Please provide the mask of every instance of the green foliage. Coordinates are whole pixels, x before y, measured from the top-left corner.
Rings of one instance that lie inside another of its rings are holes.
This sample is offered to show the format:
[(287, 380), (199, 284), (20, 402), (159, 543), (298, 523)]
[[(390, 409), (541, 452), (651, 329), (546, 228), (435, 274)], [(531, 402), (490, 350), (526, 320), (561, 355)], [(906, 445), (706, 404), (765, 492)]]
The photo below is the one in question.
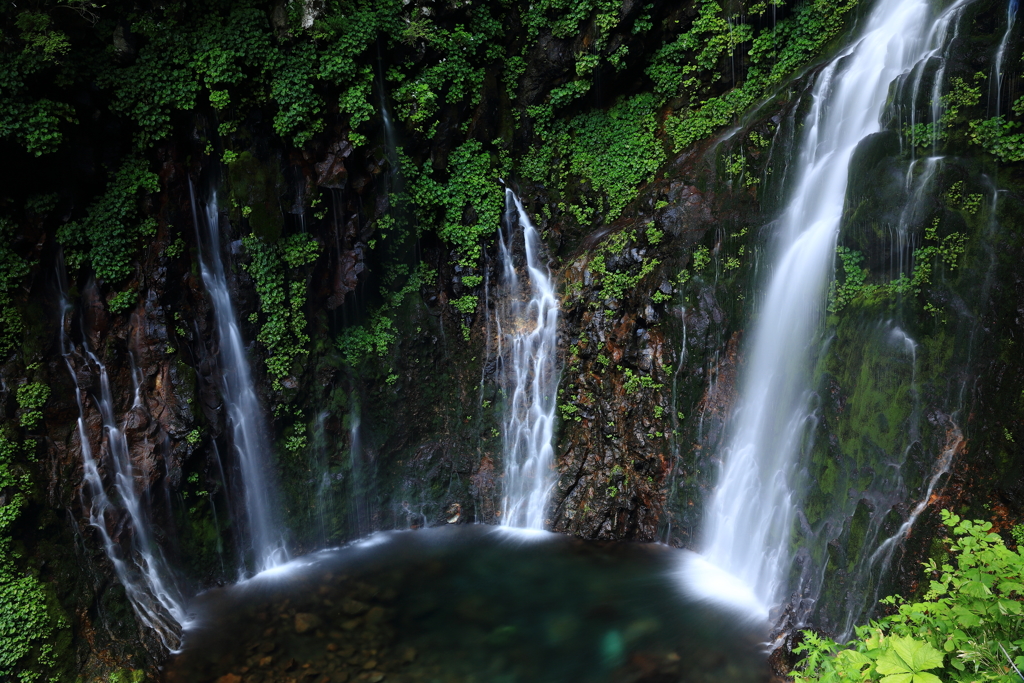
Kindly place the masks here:
[(306, 332), (306, 320), (302, 309), (306, 301), (307, 283), (305, 273), (295, 272), (300, 268), (313, 262), (319, 254), (320, 246), (310, 235), (304, 233), (289, 236), (270, 245), (254, 235), (243, 238), (242, 243), (251, 259), (242, 267), (252, 276), (260, 302), (261, 329), (256, 338), (267, 348), (266, 366), (274, 389), (281, 389), (281, 381), (292, 374), (298, 357), (309, 353), (308, 344), (310, 340)]
[[(721, 17), (722, 7), (714, 0), (702, 0), (699, 15), (689, 29), (656, 53), (647, 70), (658, 91), (666, 97), (683, 94), (689, 98), (688, 108), (666, 122), (666, 128), (678, 150), (709, 136), (718, 128), (730, 123), (734, 117), (768, 94), (803, 65), (821, 53), (823, 47), (841, 32), (845, 24), (845, 17), (857, 4), (857, 0), (809, 0), (797, 5), (790, 16), (754, 36), (751, 26)], [(719, 79), (716, 66), (734, 52), (739, 45), (749, 41), (750, 47), (747, 55), (750, 63), (744, 82), (722, 94), (702, 99), (707, 85)]]
[(409, 194), (421, 227), (435, 227), (439, 236), (456, 247), (463, 256), (462, 265), (470, 265), (481, 257), (483, 237), (494, 233), (500, 223), (504, 200), (504, 194), (492, 167), (490, 155), (484, 151), (480, 142), (470, 139), (454, 150), (449, 157), (447, 182), (438, 181), (424, 169), (417, 169), (410, 163), (403, 164), (410, 186)]
[(834, 280), (830, 286), (828, 300), (828, 310), (833, 313), (837, 313), (862, 293), (869, 271), (865, 268), (859, 267), (863, 260), (863, 255), (844, 246), (836, 246), (836, 253), (840, 259), (843, 271), (843, 278)]
[[(38, 156), (56, 151), (64, 140), (60, 129), (61, 123), (75, 123), (74, 109), (68, 104), (45, 97), (33, 96), (29, 86), (37, 79), (53, 73), (57, 56), (63, 54), (63, 47), (58, 40), (53, 42), (48, 37), (38, 41), (44, 34), (20, 30), (20, 35), (25, 42), (24, 48), (20, 54), (4, 54), (4, 69), (0, 70), (0, 140), (8, 140), (20, 144), (29, 153)], [(49, 32), (50, 37), (55, 37), (57, 32)], [(26, 11), (22, 16), (35, 14)]]
[(579, 413), (579, 408), (577, 405), (570, 403), (560, 403), (558, 407), (561, 418), (564, 421), (570, 421), (581, 422), (582, 417)]
[[(961, 129), (961, 110), (977, 105), (981, 98), (981, 88), (977, 85), (972, 86), (959, 77), (952, 77), (950, 81), (950, 91), (940, 97), (942, 113), (937, 122), (916, 124), (905, 129), (904, 135), (910, 139), (910, 145), (925, 146), (948, 140), (951, 134)], [(985, 77), (983, 73), (976, 73), (973, 80), (976, 84)], [(973, 132), (975, 122), (970, 123)]]
[[(12, 546), (12, 528), (26, 503), (30, 482), (28, 475), (16, 462), (15, 457), (25, 452), (22, 447), (0, 432), (0, 489), (6, 492), (0, 499), (0, 678), (25, 683), (38, 680), (57, 663), (57, 656), (52, 639), (56, 631), (68, 628), (69, 624), (48, 596), (45, 587), (34, 575), (19, 568), (20, 555)], [(49, 390), (44, 386), (45, 392), (35, 387), (26, 393), (29, 404), (41, 406)]]
[(11, 247), (15, 226), (0, 216), (0, 357), (5, 357), (13, 350), (20, 340), (25, 326), (20, 312), (15, 303), (13, 296), (24, 277), (29, 273), (30, 263), (15, 252)]
[[(607, 111), (600, 110), (579, 115), (568, 120), (556, 120), (538, 127), (543, 144), (530, 150), (523, 162), (523, 174), (537, 182), (549, 183), (553, 178), (563, 197), (567, 194), (570, 181), (586, 183), (598, 196), (599, 207), (592, 207), (604, 212), (605, 221), (614, 220), (634, 197), (640, 184), (651, 180), (665, 158), (665, 153), (655, 136), (657, 126), (656, 101), (653, 95), (642, 94), (621, 100)], [(582, 206), (583, 212), (577, 219), (586, 222), (587, 208)]]
[(896, 613), (856, 629), (856, 639), (842, 647), (830, 640), (806, 631), (804, 643), (793, 651), (805, 657), (794, 673), (795, 683), (830, 683), (847, 680), (893, 683), (921, 683), (993, 681), (1008, 683), (1019, 679), (1018, 670), (1024, 666), (1024, 547), (1011, 552), (997, 534), (991, 532), (991, 522), (967, 521), (943, 509), (941, 518), (954, 537), (947, 542), (952, 558), (940, 565), (933, 558), (924, 564), (930, 587), (919, 601), (909, 601), (894, 595), (881, 601), (898, 609)]
[(21, 425), (29, 429), (34, 429), (43, 418), (41, 409), (45, 404), (51, 393), (50, 387), (40, 382), (32, 382), (18, 388), (16, 396), (18, 405), (21, 412)]
[(590, 272), (601, 284), (600, 300), (606, 302), (612, 300), (621, 301), (627, 292), (633, 289), (661, 263), (658, 259), (644, 259), (638, 271), (633, 273), (631, 268), (623, 269), (609, 269), (606, 262), (608, 257), (620, 254), (626, 251), (627, 244), (636, 240), (636, 231), (631, 229), (620, 231), (609, 236), (601, 246), (597, 249), (587, 265)]
[(366, 323), (348, 328), (337, 339), (337, 346), (349, 366), (355, 368), (368, 359), (385, 357), (398, 339), (399, 332), (394, 320), (395, 315), (411, 293), (419, 291), (422, 286), (436, 278), (436, 273), (422, 264), (415, 269), (401, 288), (393, 292), (382, 292), (385, 302), (371, 313)]
[[(951, 273), (955, 271), (965, 250), (966, 237), (963, 233), (954, 232), (939, 238), (938, 232), (940, 220), (937, 216), (925, 230), (925, 244), (914, 251), (914, 270), (910, 278), (903, 274), (887, 283), (868, 283), (869, 270), (860, 267), (864, 255), (839, 245), (835, 251), (842, 261), (843, 270), (842, 279), (838, 278), (830, 284), (828, 311), (838, 313), (846, 306), (855, 302), (870, 305), (909, 294), (922, 295), (926, 286), (932, 284), (931, 277), (936, 260), (941, 261)], [(937, 312), (933, 304), (927, 302), (922, 305), (926, 311)]]
[[(701, 272), (706, 266), (710, 264), (711, 259), (709, 249), (705, 246), (699, 246), (692, 254), (694, 272)], [(683, 270), (680, 274), (680, 283), (684, 283), (688, 278), (688, 274), (684, 279), (683, 274), (687, 272)]]
[(717, 0), (702, 0), (698, 15), (688, 30), (679, 35), (674, 41), (666, 44), (656, 53), (647, 69), (647, 73), (654, 83), (656, 91), (670, 97), (683, 90), (692, 97), (696, 95), (703, 78), (713, 82), (721, 78), (717, 68), (720, 60), (731, 55), (739, 45), (752, 40), (752, 29), (748, 24), (730, 22), (722, 13), (722, 8)]
[(108, 683), (142, 683), (145, 679), (145, 671), (140, 669), (134, 670), (122, 669), (111, 673), (108, 678)]
[(467, 295), (451, 301), (451, 305), (464, 315), (472, 315), (476, 310), (478, 302), (478, 297), (473, 295)]
[(1021, 126), (1020, 122), (1007, 121), (1000, 115), (987, 120), (970, 122), (970, 136), (971, 142), (980, 146), (1004, 163), (1024, 161), (1024, 133), (1012, 132)]
[(638, 393), (642, 388), (649, 389), (659, 389), (663, 387), (663, 384), (654, 382), (653, 378), (647, 375), (641, 375), (635, 374), (631, 369), (626, 368), (624, 374), (623, 389), (626, 395), (632, 395)]
[(137, 293), (133, 290), (127, 290), (115, 294), (110, 297), (107, 302), (108, 308), (111, 313), (117, 314), (129, 309), (134, 305), (137, 298)]
[(59, 228), (57, 236), (65, 250), (65, 260), (70, 270), (75, 270), (88, 260), (99, 279), (111, 284), (121, 282), (133, 273), (136, 253), (145, 238), (151, 238), (156, 232), (156, 219), (143, 219), (139, 201), (143, 193), (159, 191), (159, 177), (148, 169), (148, 163), (139, 158), (129, 157), (112, 177), (104, 194), (89, 207), (86, 217), (81, 221), (66, 223)]

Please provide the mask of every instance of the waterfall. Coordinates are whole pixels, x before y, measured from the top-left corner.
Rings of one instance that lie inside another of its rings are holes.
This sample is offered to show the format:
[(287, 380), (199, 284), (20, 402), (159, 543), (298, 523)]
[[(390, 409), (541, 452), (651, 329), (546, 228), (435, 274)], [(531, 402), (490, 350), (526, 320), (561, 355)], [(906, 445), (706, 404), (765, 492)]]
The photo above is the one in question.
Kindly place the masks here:
[[(537, 530), (544, 530), (549, 495), (554, 485), (552, 444), (558, 380), (556, 360), (557, 324), (559, 305), (548, 268), (541, 258), (540, 236), (519, 199), (510, 189), (506, 189), (506, 223), (508, 234), (499, 233), (499, 250), (503, 265), (502, 282), (502, 305), (495, 318), (499, 343), (498, 355), (504, 362), (506, 401), (503, 437), (505, 469), (502, 526)], [(512, 256), (513, 227), (516, 223), (522, 229), (528, 282), (521, 281)], [(507, 346), (507, 352), (503, 355), (501, 346)]]
[(333, 534), (333, 519), (334, 515), (333, 504), (332, 479), (330, 469), (330, 451), (331, 441), (325, 426), (326, 420), (330, 417), (330, 412), (325, 410), (318, 414), (313, 432), (311, 469), (313, 487), (315, 487), (315, 503), (311, 508), (316, 512), (317, 538), (318, 545), (322, 548), (326, 547)]
[[(74, 384), (79, 416), (77, 422), (83, 466), (82, 506), (88, 513), (89, 524), (97, 531), (107, 555), (137, 617), (143, 626), (155, 632), (165, 648), (174, 653), (180, 646), (181, 628), (189, 623), (183, 600), (161, 550), (150, 534), (150, 523), (139, 494), (135, 468), (122, 425), (116, 418), (107, 370), (103, 363), (83, 344), (88, 363), (98, 370), (100, 394), (93, 397), (101, 415), (106, 446), (106, 456), (101, 464), (94, 458), (86, 426), (86, 408), (73, 359), (77, 352), (63, 323), (71, 307), (65, 300), (61, 328), (61, 352)], [(135, 401), (129, 412), (141, 409), (140, 390), (136, 386)], [(113, 499), (108, 494), (103, 474), (112, 478)], [(123, 537), (128, 537), (128, 554), (122, 544)], [(127, 516), (128, 528), (121, 528), (123, 516)], [(117, 530), (112, 536), (109, 525)]]
[(876, 4), (856, 41), (822, 69), (813, 86), (813, 99), (797, 153), (791, 197), (778, 222), (777, 252), (765, 295), (747, 347), (747, 360), (718, 482), (708, 506), (701, 558), (690, 571), (690, 589), (702, 594), (732, 600), (750, 614), (764, 617), (787, 602), (793, 525), (801, 499), (795, 484), (800, 455), (812, 420), (810, 374), (815, 362), (816, 335), (821, 321), (845, 196), (851, 158), (860, 141), (881, 130), (890, 84), (939, 54), (951, 23), (958, 16), (966, 0), (959, 0), (933, 22), (927, 0), (888, 0)]
[[(190, 182), (193, 216), (200, 248), (200, 267), (203, 281), (212, 300), (219, 342), (218, 359), (222, 377), (222, 394), (227, 410), (232, 444), (244, 488), (244, 499), (254, 571), (259, 572), (276, 566), (288, 558), (282, 536), (276, 523), (268, 473), (270, 466), (270, 444), (262, 418), (262, 410), (256, 394), (249, 364), (230, 294), (221, 252), (217, 192), (212, 190), (205, 207), (204, 220), (200, 222), (193, 189)], [(205, 241), (199, 232), (201, 224), (206, 230)]]
[(994, 115), (998, 116), (1002, 114), (1002, 108), (1001, 101), (1004, 71), (1003, 73), (1003, 66), (1013, 27), (1014, 27), (1016, 14), (1018, 6), (1018, 0), (1009, 0), (1007, 10), (1006, 28), (998, 47), (995, 58), (992, 82), (993, 80), (996, 90), (996, 103)]
[(351, 408), (349, 416), (349, 425), (350, 445), (349, 449), (350, 465), (350, 497), (356, 536), (361, 537), (369, 534), (371, 530), (370, 517), (363, 471), (363, 456), (361, 438), (361, 413), (359, 403), (354, 391), (351, 398)]

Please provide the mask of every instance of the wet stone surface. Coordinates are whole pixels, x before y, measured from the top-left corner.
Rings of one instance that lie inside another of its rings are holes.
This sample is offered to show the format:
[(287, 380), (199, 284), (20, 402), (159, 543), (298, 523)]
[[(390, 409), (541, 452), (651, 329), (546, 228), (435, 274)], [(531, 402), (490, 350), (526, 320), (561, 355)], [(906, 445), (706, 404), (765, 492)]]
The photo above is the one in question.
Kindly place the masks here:
[(165, 682), (270, 683), (342, 683), (364, 681), (371, 683), (512, 683), (563, 682), (668, 683), (674, 681), (754, 683), (767, 680), (768, 672), (761, 646), (763, 627), (738, 621), (736, 616), (687, 600), (677, 574), (684, 552), (662, 546), (622, 543), (592, 543), (554, 534), (519, 535), (484, 526), (464, 526), (379, 534), (354, 545), (306, 557), (238, 585), (205, 593), (192, 603), (197, 620), (185, 633), (184, 650), (166, 667)]

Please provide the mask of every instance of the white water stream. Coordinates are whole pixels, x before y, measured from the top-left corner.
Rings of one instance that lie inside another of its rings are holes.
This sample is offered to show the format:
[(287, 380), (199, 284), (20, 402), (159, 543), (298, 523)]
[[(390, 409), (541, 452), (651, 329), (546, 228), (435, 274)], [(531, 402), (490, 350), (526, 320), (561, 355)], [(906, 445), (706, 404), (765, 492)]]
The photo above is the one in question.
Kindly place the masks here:
[[(218, 208), (216, 190), (211, 190), (201, 222), (194, 193), (192, 199), (193, 217), (201, 250), (201, 272), (203, 281), (212, 300), (219, 342), (218, 360), (222, 378), (222, 396), (227, 409), (232, 445), (242, 480), (253, 571), (257, 573), (275, 567), (289, 558), (275, 518), (269, 473), (270, 465), (270, 442), (266, 434), (262, 409), (256, 394), (249, 364), (232, 301), (221, 253)], [(205, 241), (200, 233), (203, 227), (206, 232)]]
[[(556, 354), (559, 305), (549, 271), (542, 258), (540, 237), (518, 197), (507, 188), (505, 222), (508, 228), (508, 236), (500, 232), (499, 249), (503, 265), (501, 292), (502, 305), (495, 318), (499, 343), (498, 356), (511, 366), (505, 365), (507, 401), (503, 433), (505, 468), (502, 526), (539, 530), (544, 529), (549, 496), (555, 482), (553, 467), (553, 437), (558, 379)], [(512, 252), (513, 228), (517, 224), (522, 229), (528, 281), (524, 282), (517, 273)], [(507, 353), (500, 347), (507, 345)]]
[(763, 303), (748, 343), (738, 408), (735, 414), (719, 480), (708, 508), (701, 561), (691, 563), (689, 588), (710, 598), (721, 598), (726, 585), (729, 599), (748, 614), (764, 617), (787, 600), (793, 526), (801, 494), (794, 488), (800, 456), (812, 415), (809, 377), (815, 361), (816, 334), (821, 322), (847, 186), (851, 158), (860, 141), (881, 130), (890, 84), (927, 60), (941, 56), (951, 21), (955, 21), (967, 0), (959, 0), (934, 20), (927, 0), (884, 0), (877, 2), (855, 42), (821, 70), (813, 87), (813, 104), (806, 119), (794, 165), (794, 180), (788, 205), (780, 218), (777, 250)]
[(1003, 68), (1007, 50), (1009, 46), (1011, 35), (1015, 22), (1016, 15), (1018, 7), (1018, 0), (1009, 0), (1007, 10), (1006, 27), (996, 53), (992, 79), (994, 83), (996, 91), (996, 103), (994, 113), (997, 116), (1002, 114), (1002, 93), (1004, 72)]
[[(78, 354), (62, 319), (61, 328), (62, 355), (73, 380), (79, 413), (77, 424), (83, 467), (82, 503), (88, 514), (89, 524), (97, 531), (107, 555), (140, 623), (155, 632), (165, 648), (174, 653), (180, 646), (181, 628), (187, 626), (189, 621), (183, 599), (161, 550), (150, 533), (150, 521), (140, 494), (141, 485), (136, 479), (146, 476), (136, 470), (122, 425), (115, 416), (113, 399), (106, 367), (82, 342), (85, 355), (99, 375), (99, 395), (93, 395), (93, 401), (100, 412), (103, 426), (100, 462), (94, 456), (86, 424), (86, 406), (73, 359)], [(135, 400), (129, 411), (143, 410), (140, 387), (136, 386)], [(71, 307), (66, 303), (62, 317), (66, 316)], [(106, 478), (110, 481), (112, 497), (108, 494)]]

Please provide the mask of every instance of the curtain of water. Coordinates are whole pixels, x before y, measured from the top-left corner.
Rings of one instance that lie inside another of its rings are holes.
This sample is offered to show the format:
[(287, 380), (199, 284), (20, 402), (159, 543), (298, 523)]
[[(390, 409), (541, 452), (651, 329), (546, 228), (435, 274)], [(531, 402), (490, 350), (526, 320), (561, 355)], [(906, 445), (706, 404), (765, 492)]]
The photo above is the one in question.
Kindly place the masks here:
[[(500, 345), (508, 348), (505, 356), (499, 346), (498, 354), (504, 359), (505, 390), (511, 394), (507, 397), (503, 436), (505, 472), (502, 526), (540, 530), (544, 528), (548, 501), (554, 482), (552, 445), (558, 378), (556, 355), (556, 341), (559, 305), (549, 271), (541, 257), (540, 237), (518, 197), (510, 190), (506, 190), (506, 222), (509, 235), (500, 234), (499, 249), (503, 264), (502, 305), (496, 317)], [(523, 282), (516, 270), (512, 252), (513, 225), (522, 228), (528, 282)]]
[[(967, 0), (960, 0), (933, 22), (927, 0), (889, 0), (875, 4), (859, 38), (821, 70), (813, 87), (813, 103), (805, 122), (795, 167), (791, 198), (779, 221), (778, 252), (748, 347), (746, 367), (721, 473), (707, 513), (702, 566), (729, 577), (733, 600), (741, 601), (752, 614), (764, 615), (785, 601), (791, 558), (791, 533), (801, 494), (793, 486), (800, 453), (811, 421), (809, 376), (815, 360), (815, 336), (820, 322), (846, 191), (850, 161), (859, 142), (881, 129), (881, 120), (894, 114), (885, 110), (890, 83), (921, 67), (923, 61), (941, 55), (950, 23)], [(693, 577), (695, 590), (712, 593), (722, 590), (704, 570)]]
[[(88, 348), (83, 347), (88, 360), (99, 372), (100, 394), (93, 397), (102, 417), (106, 450), (102, 464), (94, 458), (86, 426), (86, 409), (73, 358), (78, 354), (66, 329), (65, 320), (72, 307), (65, 301), (61, 327), (61, 343), (62, 355), (74, 383), (79, 415), (77, 422), (83, 466), (82, 504), (89, 514), (89, 522), (99, 535), (107, 555), (137, 617), (143, 626), (153, 630), (169, 651), (176, 651), (180, 645), (181, 629), (188, 621), (183, 598), (176, 585), (161, 549), (150, 534), (150, 523), (138, 490), (135, 468), (124, 432), (114, 413), (113, 400), (106, 367)], [(108, 519), (116, 525), (122, 514), (126, 514), (129, 523), (127, 551), (120, 541), (112, 536), (108, 528)], [(108, 495), (104, 474), (112, 480), (113, 499)], [(136, 387), (136, 399), (131, 410), (140, 409), (140, 390)]]
[[(287, 560), (287, 553), (276, 519), (270, 480), (268, 476), (270, 447), (262, 417), (263, 413), (256, 394), (248, 360), (231, 298), (221, 252), (217, 192), (212, 189), (200, 220), (196, 199), (190, 183), (193, 214), (200, 249), (202, 279), (212, 300), (219, 342), (218, 359), (222, 377), (222, 394), (227, 410), (232, 444), (244, 488), (244, 499), (253, 567), (257, 573), (273, 567)], [(205, 240), (199, 232), (205, 227)]]

